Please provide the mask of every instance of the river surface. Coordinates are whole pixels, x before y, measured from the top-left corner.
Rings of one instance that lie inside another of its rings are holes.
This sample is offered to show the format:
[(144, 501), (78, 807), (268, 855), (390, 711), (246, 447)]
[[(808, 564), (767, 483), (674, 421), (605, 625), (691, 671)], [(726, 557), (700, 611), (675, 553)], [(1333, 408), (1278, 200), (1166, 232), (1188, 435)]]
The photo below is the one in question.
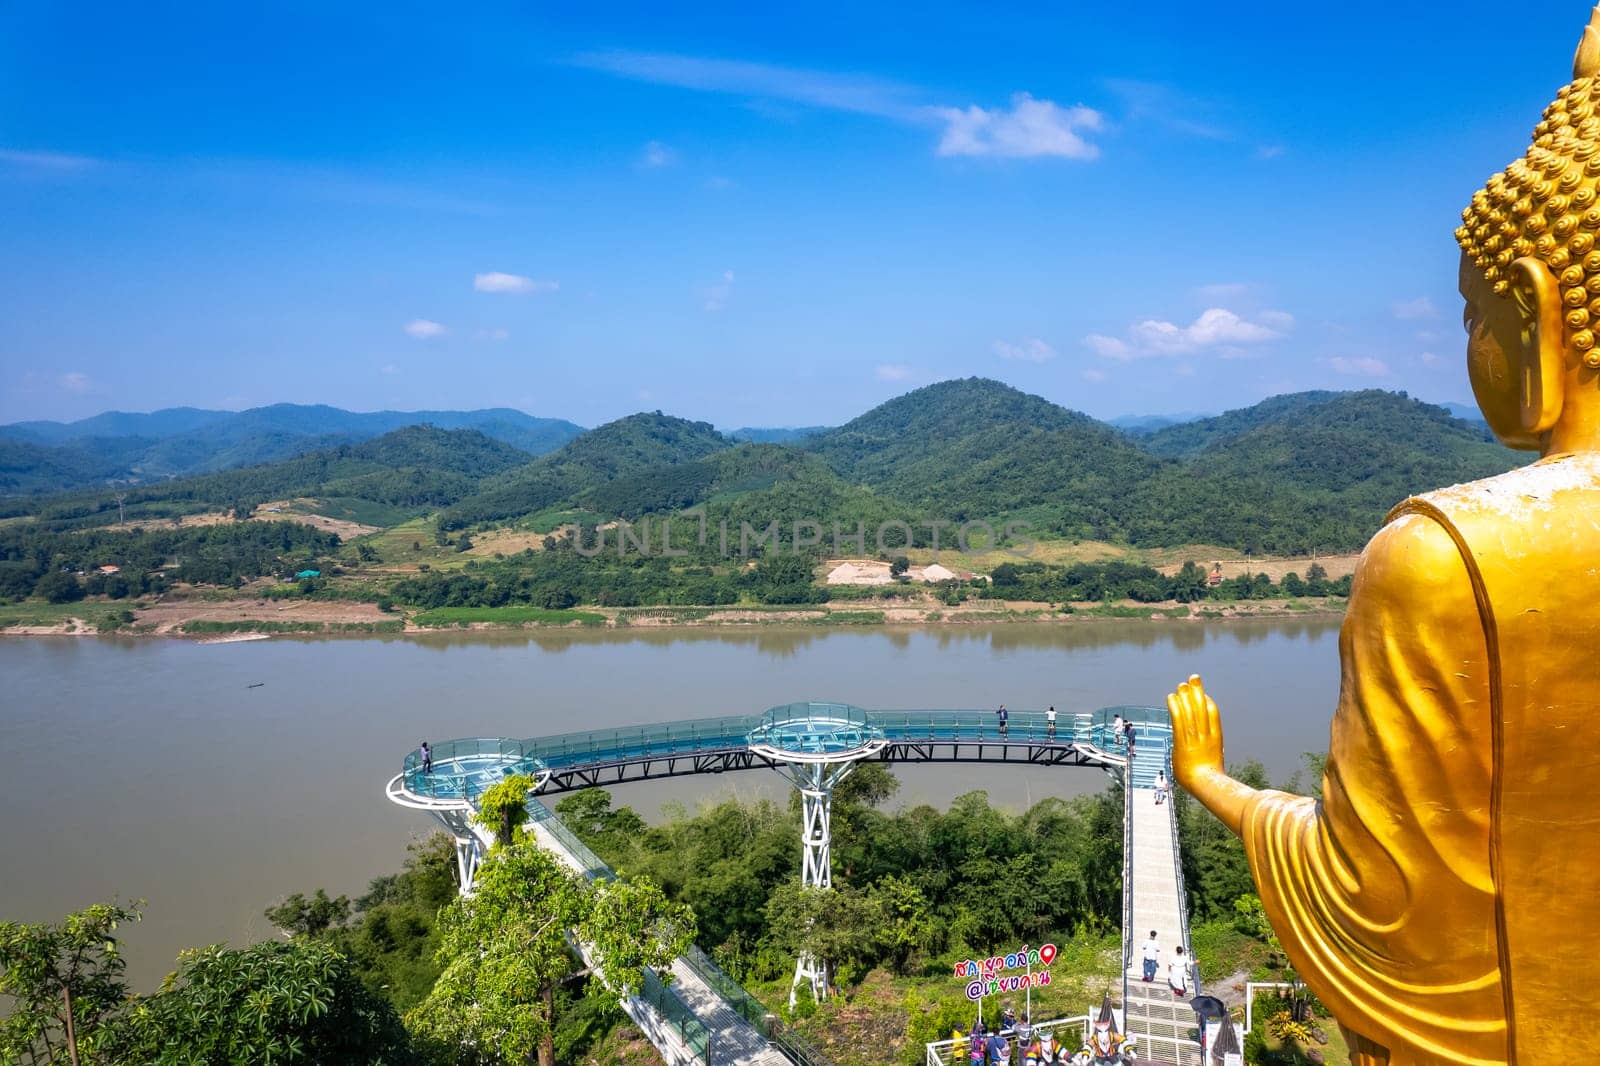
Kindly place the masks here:
[[(170, 969), (179, 948), (225, 940), (236, 945), (275, 935), (261, 909), (294, 890), (359, 894), (371, 878), (400, 868), (407, 841), (431, 830), (427, 816), (388, 804), (382, 787), (419, 740), (468, 736), (522, 736), (746, 712), (796, 700), (824, 698), (872, 708), (1057, 708), (1065, 714), (1118, 703), (1160, 705), (1173, 684), (1198, 671), (1223, 709), (1229, 760), (1260, 759), (1276, 782), (1299, 770), (1301, 752), (1325, 750), (1338, 685), (1337, 620), (1242, 620), (1222, 623), (1134, 622), (913, 629), (685, 629), (627, 633), (549, 632), (378, 639), (283, 639), (210, 646), (174, 639), (0, 638), (0, 919), (42, 921), (111, 896), (148, 899), (144, 922), (128, 930), (129, 977), (146, 989)], [(941, 764), (895, 768), (903, 786), (893, 803), (945, 803), (962, 792), (984, 787), (996, 803), (1017, 810), (1048, 795), (1075, 795), (1105, 787), (1100, 771)], [(649, 818), (726, 795), (786, 797), (787, 785), (773, 771), (625, 785), (615, 795)]]

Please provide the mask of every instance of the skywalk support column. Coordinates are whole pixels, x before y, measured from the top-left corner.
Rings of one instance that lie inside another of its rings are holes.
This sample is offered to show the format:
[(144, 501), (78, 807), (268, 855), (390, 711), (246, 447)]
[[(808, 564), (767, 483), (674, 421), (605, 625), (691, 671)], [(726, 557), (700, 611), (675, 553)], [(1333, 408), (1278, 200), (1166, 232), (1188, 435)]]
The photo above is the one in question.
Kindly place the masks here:
[[(751, 750), (776, 762), (800, 791), (802, 802), (802, 889), (831, 890), (831, 793), (861, 760), (877, 755), (887, 744), (882, 732), (868, 721), (867, 712), (849, 705), (812, 702), (786, 705), (765, 712), (761, 726), (748, 736)], [(790, 1007), (794, 1007), (802, 983), (809, 983), (815, 1000), (826, 998), (826, 961), (805, 950), (800, 954), (790, 992)]]

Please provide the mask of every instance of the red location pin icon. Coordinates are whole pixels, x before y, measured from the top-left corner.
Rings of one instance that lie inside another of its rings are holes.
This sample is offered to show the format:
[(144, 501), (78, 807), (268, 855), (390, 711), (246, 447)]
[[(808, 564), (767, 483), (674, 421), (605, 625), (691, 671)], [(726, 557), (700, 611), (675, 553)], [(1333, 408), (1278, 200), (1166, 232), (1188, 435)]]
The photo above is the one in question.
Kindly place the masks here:
[(1057, 955), (1057, 947), (1053, 944), (1046, 944), (1039, 949), (1039, 954), (1041, 963), (1046, 966), (1050, 966)]

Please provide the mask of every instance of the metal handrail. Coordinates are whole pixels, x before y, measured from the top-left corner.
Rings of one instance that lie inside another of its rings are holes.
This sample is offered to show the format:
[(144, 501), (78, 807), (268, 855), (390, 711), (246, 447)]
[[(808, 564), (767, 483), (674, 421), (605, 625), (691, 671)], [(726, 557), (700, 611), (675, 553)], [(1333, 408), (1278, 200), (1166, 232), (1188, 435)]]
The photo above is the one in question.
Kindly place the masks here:
[[(1033, 1024), (1031, 1030), (1042, 1035), (1048, 1035), (1066, 1027), (1077, 1026), (1078, 1047), (1088, 1040), (1091, 1021), (1089, 1015), (1076, 1015)], [(970, 1038), (970, 1034), (960, 1040), (944, 1040), (925, 1043), (925, 1066), (963, 1066), (946, 1052), (952, 1052), (957, 1044), (967, 1045)], [(1022, 1055), (1013, 1055), (1013, 1061), (1020, 1062)]]
[[(1193, 953), (1190, 931), (1190, 925), (1186, 883), (1182, 867), (1178, 820), (1170, 784), (1166, 802), (1171, 830), (1173, 861), (1177, 885), (1183, 948), (1189, 963), (1193, 985), (1193, 995), (1201, 995), (1200, 972), (1198, 962)], [(1169, 750), (1167, 761), (1168, 780), (1171, 781), (1171, 761)]]

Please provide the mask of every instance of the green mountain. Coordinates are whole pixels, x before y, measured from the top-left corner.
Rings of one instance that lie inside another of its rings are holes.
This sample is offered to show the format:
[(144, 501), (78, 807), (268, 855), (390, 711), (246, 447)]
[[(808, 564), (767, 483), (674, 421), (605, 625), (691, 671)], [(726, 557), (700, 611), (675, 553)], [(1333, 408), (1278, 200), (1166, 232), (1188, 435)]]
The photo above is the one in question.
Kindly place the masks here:
[(1290, 418), (1309, 408), (1324, 404), (1344, 394), (1332, 391), (1308, 391), (1272, 397), (1252, 406), (1228, 411), (1221, 415), (1166, 426), (1144, 436), (1141, 444), (1150, 453), (1168, 458), (1184, 458), (1195, 454), (1217, 441), (1234, 437), (1264, 425)]
[(74, 486), (110, 482), (125, 468), (82, 448), (70, 446), (50, 446), (23, 440), (0, 438), (0, 497), (27, 495), (60, 490), (64, 486)]
[[(920, 388), (795, 444), (735, 443), (708, 424), (652, 413), (635, 414), (584, 433), (537, 458), (477, 431), (412, 426), (358, 443), (342, 442), (291, 458), (123, 489), (131, 518), (253, 505), (272, 499), (313, 496), (335, 512), (380, 526), (437, 510), (444, 530), (512, 521), (534, 514), (572, 513), (601, 523), (703, 508), (709, 522), (791, 529), (796, 521), (874, 530), (881, 522), (1025, 521), (1033, 533), (1152, 546), (1198, 543), (1277, 553), (1352, 550), (1365, 543), (1390, 507), (1410, 493), (1501, 472), (1525, 461), (1443, 408), (1384, 391), (1300, 393), (1137, 437), (996, 381), (969, 378)], [(113, 479), (119, 466), (89, 449), (148, 438), (87, 437), (54, 446), (0, 439), (0, 492), (31, 493), (53, 482)], [(49, 523), (87, 525), (104, 522), (116, 505), (105, 488), (43, 499), (13, 498), (0, 516), (35, 513)], [(348, 425), (319, 408), (262, 409), (243, 443), (324, 426)], [(156, 444), (194, 440), (184, 433)]]
[(797, 444), (827, 431), (831, 427), (819, 426), (810, 427), (781, 427), (765, 428), (747, 427), (734, 430), (725, 434), (731, 440), (742, 443)]
[(47, 421), (21, 422), (0, 426), (0, 436), (48, 444), (56, 444), (88, 438), (137, 437), (155, 440), (193, 431), (208, 425), (234, 417), (235, 412), (179, 407), (163, 409), (147, 413), (107, 412), (70, 423)]
[[(708, 423), (685, 420), (657, 413), (638, 413), (583, 433), (556, 451), (486, 482), (478, 493), (448, 508), (441, 517), (441, 528), (454, 529), (473, 524), (511, 519), (559, 506), (581, 506), (581, 497), (611, 481), (696, 461), (732, 445)], [(640, 491), (651, 490), (648, 482), (640, 482)], [(687, 476), (691, 481), (703, 475), (691, 471)], [(648, 507), (648, 501), (641, 501), (634, 509)]]
[[(345, 444), (276, 462), (124, 489), (127, 517), (139, 518), (215, 509), (247, 511), (269, 500), (304, 497), (343, 501), (345, 510), (366, 515), (358, 520), (387, 519), (378, 525), (448, 505), (474, 492), (485, 478), (526, 464), (531, 456), (475, 430), (443, 430), (426, 425), (406, 427), (358, 444)], [(41, 520), (93, 525), (116, 517), (119, 508), (111, 493), (101, 491), (54, 497), (36, 511)]]
[(112, 481), (141, 482), (272, 462), (296, 455), (365, 440), (411, 425), (429, 424), (442, 429), (474, 429), (534, 456), (552, 451), (581, 433), (582, 428), (560, 419), (537, 418), (507, 408), (472, 411), (351, 412), (324, 405), (280, 404), (238, 412), (177, 408), (142, 414), (110, 412), (74, 423), (29, 422), (0, 427), (0, 441), (71, 450), (58, 458), (41, 452), (13, 453), (18, 470), (11, 484), (0, 480), (0, 494), (67, 490)]
[[(1129, 534), (1136, 543), (1214, 543), (1257, 551), (1284, 552), (1357, 548), (1378, 528), (1386, 511), (1411, 494), (1503, 472), (1529, 459), (1488, 439), (1484, 428), (1452, 417), (1445, 409), (1390, 392), (1371, 390), (1348, 393), (1306, 393), (1280, 397), (1200, 423), (1161, 431), (1147, 442), (1154, 450), (1179, 450), (1185, 457), (1134, 489)], [(1197, 448), (1186, 433), (1203, 430), (1206, 442)]]
[(1011, 515), (1026, 515), (1039, 528), (1071, 536), (1113, 537), (1126, 522), (1122, 500), (1130, 486), (1150, 476), (1162, 465), (1118, 431), (1089, 417), (991, 380), (975, 378), (935, 384), (898, 397), (806, 444), (847, 481), (865, 485), (954, 522)]

